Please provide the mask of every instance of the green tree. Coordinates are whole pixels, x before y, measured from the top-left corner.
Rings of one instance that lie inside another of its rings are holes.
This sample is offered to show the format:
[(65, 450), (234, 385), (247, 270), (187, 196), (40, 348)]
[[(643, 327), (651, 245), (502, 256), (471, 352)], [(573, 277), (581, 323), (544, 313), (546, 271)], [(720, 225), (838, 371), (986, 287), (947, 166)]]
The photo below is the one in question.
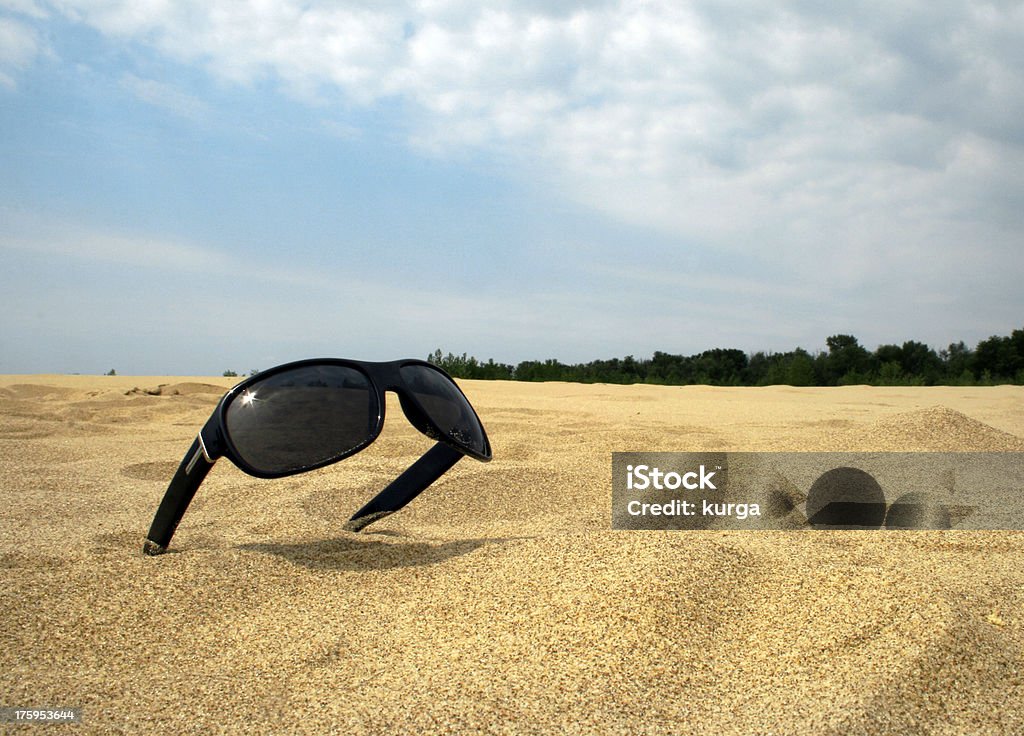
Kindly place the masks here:
[(900, 367), (904, 373), (919, 380), (919, 382), (930, 385), (939, 381), (943, 371), (942, 361), (933, 349), (923, 343), (915, 341), (905, 341), (901, 348)]
[(701, 353), (696, 359), (698, 374), (701, 378), (700, 382), (715, 385), (740, 385), (745, 381), (748, 362), (747, 354), (737, 349), (713, 349)]
[(973, 383), (975, 378), (974, 368), (975, 360), (974, 352), (966, 346), (962, 340), (956, 343), (951, 343), (946, 350), (940, 351), (940, 357), (945, 367), (945, 377), (947, 381), (953, 380), (959, 383)]
[(1020, 370), (1024, 370), (1024, 330), (1014, 330), (1010, 337), (993, 336), (980, 342), (975, 351), (975, 373), (983, 376), (987, 373), (991, 381), (1014, 380)]
[(809, 386), (814, 384), (814, 362), (811, 356), (803, 348), (798, 348), (790, 354), (786, 371), (786, 384), (794, 386)]
[(883, 363), (879, 370), (877, 384), (887, 386), (902, 385), (905, 381), (902, 368), (897, 361), (890, 360)]
[(832, 385), (855, 383), (879, 383), (885, 385), (922, 385), (942, 382), (962, 384), (1009, 382), (1024, 383), (1024, 330), (1016, 330), (1009, 336), (994, 336), (980, 342), (973, 352), (961, 340), (938, 353), (923, 343), (911, 340), (897, 344), (883, 344), (871, 353), (852, 335), (837, 334), (826, 339), (827, 351), (812, 355), (800, 347), (788, 353), (755, 353), (749, 356), (741, 350), (716, 348), (688, 356), (655, 351), (650, 359), (638, 359), (631, 355), (568, 365), (553, 358), (544, 361), (526, 360), (515, 366), (495, 362), (493, 358), (483, 362), (465, 353), (457, 355), (437, 349), (427, 359), (458, 378), (625, 383), (748, 385), (786, 384), (795, 386)]
[(825, 378), (829, 385), (846, 384), (864, 382), (868, 375), (870, 368), (870, 353), (860, 345), (856, 337), (841, 334), (832, 336), (826, 339), (828, 354), (824, 362)]

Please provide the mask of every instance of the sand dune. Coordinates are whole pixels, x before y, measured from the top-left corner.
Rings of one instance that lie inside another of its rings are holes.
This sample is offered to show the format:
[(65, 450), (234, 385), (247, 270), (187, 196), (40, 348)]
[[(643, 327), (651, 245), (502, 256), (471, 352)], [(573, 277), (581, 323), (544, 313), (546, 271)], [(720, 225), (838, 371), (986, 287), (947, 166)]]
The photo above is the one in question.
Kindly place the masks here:
[(143, 558), (140, 544), (172, 472), (223, 390), (237, 378), (0, 376), (0, 561), (5, 583), (0, 590), (0, 706), (63, 705), (83, 708), (82, 732), (607, 733), (787, 734), (1024, 733), (1024, 532), (642, 532), (609, 530), (611, 451), (763, 450), (1024, 450), (1024, 388), (719, 388), (462, 382), (491, 436), (496, 459), (488, 465), (465, 460), (407, 508), (357, 535), (340, 531), (348, 516), (431, 445), (389, 403), (385, 432), (371, 448), (337, 465), (275, 482), (251, 478), (224, 461), (213, 468), (164, 557)]
[[(860, 433), (860, 443), (864, 449), (875, 449), (883, 445), (909, 451), (979, 451), (1024, 452), (1024, 439), (971, 418), (962, 413), (943, 406), (933, 406), (928, 408), (904, 412), (879, 420)], [(851, 438), (851, 449), (859, 449), (856, 439)]]

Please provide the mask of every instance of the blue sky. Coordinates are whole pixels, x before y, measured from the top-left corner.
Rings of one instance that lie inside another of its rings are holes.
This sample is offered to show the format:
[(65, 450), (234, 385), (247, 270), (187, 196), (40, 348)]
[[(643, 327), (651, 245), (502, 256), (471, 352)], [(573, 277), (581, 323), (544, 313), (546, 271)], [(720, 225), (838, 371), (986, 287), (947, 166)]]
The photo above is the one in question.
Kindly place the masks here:
[(866, 346), (917, 338), (938, 348), (961, 338), (969, 343), (1024, 326), (1024, 6), (1018, 2), (765, 3), (396, 1), (389, 3), (65, 0), (0, 0), (0, 373), (38, 372), (219, 374), (320, 355), (377, 359), (424, 355), (436, 348), (509, 362), (554, 356), (565, 361), (726, 347), (756, 350), (821, 349), (828, 334), (855, 333)]

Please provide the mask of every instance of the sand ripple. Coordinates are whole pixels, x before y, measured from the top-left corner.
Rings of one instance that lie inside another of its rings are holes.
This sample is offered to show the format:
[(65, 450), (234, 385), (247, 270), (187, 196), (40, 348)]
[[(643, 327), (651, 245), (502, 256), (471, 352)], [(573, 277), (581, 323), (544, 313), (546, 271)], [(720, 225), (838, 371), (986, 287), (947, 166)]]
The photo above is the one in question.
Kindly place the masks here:
[(592, 386), (467, 382), (464, 386), (489, 428), (497, 457), (488, 465), (466, 460), (405, 509), (358, 536), (340, 531), (345, 518), (431, 444), (392, 413), (378, 444), (336, 466), (278, 481), (255, 480), (222, 462), (210, 473), (173, 541), (174, 554), (145, 559), (140, 544), (168, 479), (225, 386), (179, 378), (0, 378), (0, 562), (5, 582), (0, 588), (0, 685), (5, 705), (76, 705), (84, 708), (83, 733), (275, 733), (1016, 734), (1024, 731), (1024, 534), (1013, 532), (634, 532), (610, 530), (610, 451), (723, 449), (1024, 450), (1024, 420), (1006, 407), (1024, 406), (1024, 390), (1008, 387), (968, 389), (747, 389)]

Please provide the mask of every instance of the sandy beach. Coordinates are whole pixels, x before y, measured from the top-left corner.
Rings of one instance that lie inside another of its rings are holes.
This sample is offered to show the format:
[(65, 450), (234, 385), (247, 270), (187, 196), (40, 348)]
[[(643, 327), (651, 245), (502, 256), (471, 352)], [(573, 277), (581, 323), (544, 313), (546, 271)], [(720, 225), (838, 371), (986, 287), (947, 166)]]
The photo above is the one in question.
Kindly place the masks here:
[(1024, 451), (1024, 387), (842, 388), (728, 388), (460, 382), (487, 428), (495, 453), (491, 464), (465, 459), (405, 509), (357, 534), (341, 531), (344, 520), (431, 446), (390, 402), (384, 433), (368, 450), (329, 468), (274, 481), (254, 479), (223, 460), (214, 467), (182, 522), (167, 555), (143, 557), (142, 541), (173, 471), (223, 391), (238, 378), (56, 376), (0, 376), (0, 558), (4, 583), (0, 590), (0, 705), (81, 707), (80, 733), (225, 733), (1018, 734), (1024, 732), (1024, 532), (929, 531), (671, 532), (614, 531), (610, 527), (610, 459), (612, 451)]

